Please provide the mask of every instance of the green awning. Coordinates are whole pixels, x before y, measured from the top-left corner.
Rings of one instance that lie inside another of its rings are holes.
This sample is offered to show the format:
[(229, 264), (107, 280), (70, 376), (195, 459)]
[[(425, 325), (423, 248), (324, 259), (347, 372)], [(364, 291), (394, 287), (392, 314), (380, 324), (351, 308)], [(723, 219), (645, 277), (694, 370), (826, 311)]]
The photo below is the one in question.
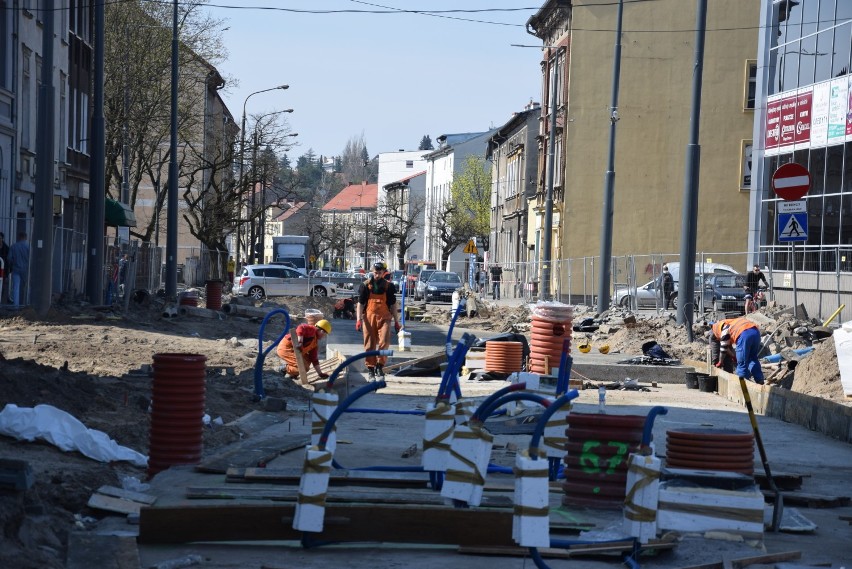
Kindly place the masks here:
[(135, 216), (129, 208), (117, 201), (110, 198), (105, 198), (105, 225), (119, 227), (136, 227)]

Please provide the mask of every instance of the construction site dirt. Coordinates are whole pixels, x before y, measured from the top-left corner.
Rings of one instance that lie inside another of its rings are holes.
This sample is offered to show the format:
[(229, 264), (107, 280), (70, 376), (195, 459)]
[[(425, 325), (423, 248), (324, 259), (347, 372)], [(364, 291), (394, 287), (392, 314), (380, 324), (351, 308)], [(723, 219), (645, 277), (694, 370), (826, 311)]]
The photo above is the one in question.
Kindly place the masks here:
[[(254, 376), (261, 318), (187, 312), (176, 317), (165, 316), (162, 302), (154, 298), (125, 312), (72, 303), (57, 305), (45, 319), (26, 311), (0, 313), (0, 409), (10, 404), (25, 408), (48, 404), (70, 414), (89, 428), (102, 431), (120, 445), (147, 455), (151, 417), (151, 365), (155, 353), (192, 353), (206, 356), (205, 411), (209, 422), (202, 434), (205, 461), (246, 445), (282, 446), (262, 464), (270, 469), (300, 469), (305, 456), (301, 444), (283, 448), (283, 442), (310, 436), (309, 398), (317, 384), (303, 386), (282, 374), (273, 350), (266, 359), (263, 372), (264, 400), (256, 398)], [(101, 567), (178, 567), (180, 562), (209, 568), (318, 567), (333, 563), (356, 567), (531, 567), (534, 562), (519, 549), (513, 552), (464, 550), (453, 544), (399, 544), (391, 534), (379, 543), (342, 543), (306, 549), (297, 541), (242, 541), (238, 543), (136, 543), (138, 518), (88, 504), (102, 486), (135, 490), (158, 498), (154, 507), (225, 507), (223, 500), (187, 499), (187, 488), (225, 488), (226, 475), (177, 466), (148, 479), (146, 469), (124, 461), (99, 462), (74, 451), (64, 452), (44, 441), (26, 441), (0, 435), (0, 458), (27, 463), (33, 484), (24, 490), (0, 487), (0, 567), (37, 568), (84, 567), (81, 560), (95, 558), (79, 544), (113, 538), (125, 555), (111, 554)], [(752, 566), (849, 566), (852, 556), (849, 541), (852, 534), (849, 480), (852, 475), (852, 445), (780, 420), (760, 416), (759, 425), (774, 474), (801, 481), (801, 487), (790, 491), (784, 510), (797, 511), (817, 528), (793, 533), (766, 531), (759, 540), (733, 534), (669, 533), (673, 544), (641, 556), (641, 566), (670, 569), (728, 562), (734, 568), (748, 565), (741, 559), (754, 558)], [(681, 383), (642, 383), (646, 390), (609, 390), (605, 401), (609, 414), (645, 414), (657, 404), (669, 409), (654, 425), (655, 455), (665, 457), (666, 431), (673, 428), (692, 427), (751, 430), (744, 406), (717, 394), (688, 389)], [(339, 425), (336, 460), (349, 468), (378, 464), (416, 467), (422, 454), (423, 422), (415, 416), (359, 413), (346, 415)], [(574, 339), (587, 338), (594, 348), (606, 344), (613, 359), (642, 355), (642, 344), (653, 338), (675, 358), (704, 361), (707, 343), (700, 332), (692, 344), (669, 315), (642, 316), (634, 323), (622, 312), (600, 319), (594, 332), (574, 332)], [(790, 389), (830, 401), (842, 409), (849, 405), (841, 388), (833, 341), (814, 342), (815, 349), (768, 389)], [(441, 375), (387, 377), (387, 386), (357, 406), (391, 410), (424, 409), (434, 398)], [(485, 303), (475, 317), (458, 319), (454, 339), (466, 331), (485, 339), (513, 326), (522, 333), (530, 311), (523, 305)], [(428, 306), (429, 318), (405, 321), (416, 349), (396, 355), (396, 361), (442, 351), (449, 320), (449, 305)], [(560, 516), (573, 518), (570, 538), (599, 542), (622, 534), (620, 513), (562, 507)], [(350, 355), (361, 351), (361, 339), (351, 320), (334, 319), (328, 348)], [(492, 462), (511, 468), (517, 451), (529, 445), (529, 435), (496, 435)], [(622, 563), (619, 551), (548, 560), (551, 567), (607, 567)], [(295, 324), (308, 308), (332, 315), (334, 299), (289, 297), (266, 307), (287, 306)], [(479, 400), (505, 386), (504, 382), (461, 379), (463, 395)], [(598, 411), (598, 391), (581, 390), (573, 409), (590, 413)], [(283, 330), (283, 319), (277, 316), (265, 327), (263, 348), (267, 349)], [(281, 499), (230, 497), (227, 505), (277, 504)], [(352, 370), (339, 386), (349, 392), (365, 383), (361, 373)], [(487, 483), (507, 488), (513, 484), (511, 474), (489, 474)], [(595, 384), (594, 373), (578, 372), (576, 378)], [(579, 370), (594, 370), (579, 363), (584, 357), (575, 351)], [(783, 344), (779, 335), (778, 352), (799, 346)], [(286, 409), (270, 405), (270, 401), (286, 402)], [(761, 462), (755, 460), (755, 474), (762, 474)], [(196, 523), (204, 525), (204, 513), (200, 509)], [(574, 321), (587, 313), (578, 307)]]

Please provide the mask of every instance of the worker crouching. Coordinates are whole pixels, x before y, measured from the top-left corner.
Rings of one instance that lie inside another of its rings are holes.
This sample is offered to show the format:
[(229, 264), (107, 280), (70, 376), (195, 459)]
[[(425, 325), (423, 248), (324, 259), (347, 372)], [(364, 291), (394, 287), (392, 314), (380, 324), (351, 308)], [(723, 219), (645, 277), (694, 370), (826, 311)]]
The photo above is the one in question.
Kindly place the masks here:
[(299, 378), (300, 374), (297, 360), (296, 349), (298, 349), (306, 370), (312, 365), (322, 380), (330, 376), (323, 372), (320, 366), (318, 357), (319, 351), (319, 340), (331, 333), (332, 327), (330, 322), (324, 319), (319, 321), (315, 325), (307, 324), (300, 324), (296, 329), (297, 346), (294, 347), (292, 338), (288, 334), (280, 343), (277, 350), (278, 355), (286, 364), (286, 374), (293, 378)]
[[(399, 332), (401, 328), (396, 302), (396, 286), (385, 278), (387, 268), (384, 262), (378, 262), (373, 265), (372, 274), (360, 286), (356, 311), (356, 329), (363, 332), (363, 345), (365, 351), (386, 350), (390, 348), (391, 330), (391, 322), (394, 322), (395, 332)], [(371, 356), (366, 358), (369, 380), (373, 381), (377, 378), (384, 378), (384, 366), (387, 360), (386, 356)]]

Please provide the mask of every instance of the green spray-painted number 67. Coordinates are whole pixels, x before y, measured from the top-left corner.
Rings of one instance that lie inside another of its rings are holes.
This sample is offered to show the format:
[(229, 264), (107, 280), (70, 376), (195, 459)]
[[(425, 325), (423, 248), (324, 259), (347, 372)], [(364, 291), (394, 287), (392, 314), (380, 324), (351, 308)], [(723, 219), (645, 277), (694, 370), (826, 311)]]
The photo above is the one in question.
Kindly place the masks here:
[(623, 462), (628, 452), (629, 447), (629, 443), (620, 441), (608, 441), (607, 446), (616, 448), (616, 454), (605, 461), (595, 453), (595, 449), (603, 444), (599, 441), (584, 441), (583, 448), (580, 458), (580, 465), (585, 473), (593, 474), (602, 472), (602, 462), (606, 462), (607, 466), (605, 474), (609, 475), (614, 473), (619, 464)]

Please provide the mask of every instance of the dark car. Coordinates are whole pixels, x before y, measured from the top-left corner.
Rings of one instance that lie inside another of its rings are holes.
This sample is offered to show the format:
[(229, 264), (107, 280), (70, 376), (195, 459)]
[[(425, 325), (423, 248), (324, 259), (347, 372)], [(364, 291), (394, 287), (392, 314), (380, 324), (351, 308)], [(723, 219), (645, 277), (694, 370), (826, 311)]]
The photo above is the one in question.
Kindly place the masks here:
[(437, 271), (430, 269), (424, 269), (420, 271), (420, 272), (414, 286), (414, 300), (421, 300), (425, 298), (426, 283), (430, 277), (432, 273)]
[(428, 279), (425, 283), (423, 295), (427, 303), (430, 301), (443, 301), (450, 302), (452, 298), (452, 293), (462, 287), (462, 282), (460, 277), (456, 272), (434, 271), (429, 275)]
[(743, 312), (744, 308), (746, 290), (745, 289), (745, 283), (746, 275), (716, 275), (707, 278), (703, 287), (704, 303), (705, 310), (710, 310), (726, 312), (733, 311)]

